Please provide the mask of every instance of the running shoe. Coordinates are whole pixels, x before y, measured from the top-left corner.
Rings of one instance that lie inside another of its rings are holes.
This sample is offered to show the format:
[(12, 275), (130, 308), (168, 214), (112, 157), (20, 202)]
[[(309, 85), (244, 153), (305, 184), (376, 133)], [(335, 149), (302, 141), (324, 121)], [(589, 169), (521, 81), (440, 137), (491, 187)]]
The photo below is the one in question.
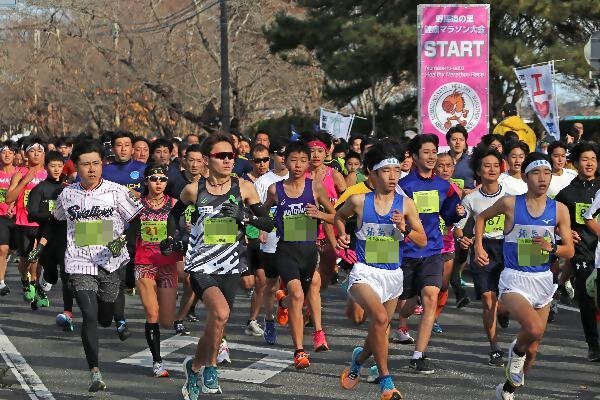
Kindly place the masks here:
[(381, 378), (383, 379), (380, 382), (380, 388), (381, 392), (380, 397), (381, 400), (401, 400), (404, 398), (400, 392), (395, 386), (390, 376)]
[(184, 322), (180, 320), (178, 321), (174, 321), (173, 325), (175, 332), (176, 335), (183, 336), (189, 336), (191, 332), (187, 329), (183, 323)]
[(496, 397), (496, 400), (514, 400), (515, 398), (514, 393), (505, 392), (504, 389), (504, 384), (499, 384), (496, 388), (495, 393)]
[(5, 284), (3, 284), (0, 288), (0, 296), (5, 296), (9, 294), (10, 292), (10, 291), (9, 287)]
[(195, 316), (195, 312), (193, 311), (189, 311), (186, 317), (186, 321), (191, 322), (197, 322), (200, 320)]
[(422, 315), (423, 311), (423, 309), (422, 305), (416, 305), (414, 310), (414, 314), (417, 315)]
[(295, 368), (298, 369), (303, 369), (309, 367), (310, 365), (309, 355), (306, 352), (302, 351), (298, 351), (294, 356), (294, 360)]
[(222, 393), (219, 383), (217, 367), (213, 366), (206, 366), (201, 369), (199, 374), (201, 379), (201, 392), (207, 394), (215, 394)]
[(253, 336), (258, 337), (263, 336), (264, 332), (256, 320), (251, 320), (247, 325), (245, 329), (245, 334), (249, 336)]
[(35, 285), (29, 282), (23, 282), (23, 296), (25, 301), (30, 303), (35, 299), (36, 291)]
[(392, 335), (390, 340), (394, 343), (401, 344), (414, 344), (415, 340), (410, 336), (410, 333), (408, 327), (399, 327), (398, 329), (392, 332)]
[(469, 297), (465, 296), (457, 300), (456, 305), (457, 308), (460, 309), (470, 304), (471, 300)]
[(101, 373), (99, 370), (95, 370), (97, 371), (91, 371), (90, 373), (91, 381), (90, 385), (88, 389), (89, 392), (97, 392), (106, 389), (106, 385), (103, 380)]
[(523, 386), (525, 382), (524, 371), (524, 364), (527, 357), (524, 355), (520, 357), (514, 353), (514, 347), (516, 344), (516, 338), (511, 344), (509, 348), (508, 355), (508, 360), (505, 371), (508, 381), (515, 387)]
[(360, 377), (361, 365), (357, 363), (357, 359), (364, 349), (361, 347), (356, 347), (353, 351), (350, 366), (344, 369), (341, 375), (341, 384), (342, 388), (349, 390), (354, 389), (358, 385), (360, 381)]
[(41, 308), (46, 308), (50, 306), (49, 298), (45, 292), (39, 288), (37, 288), (36, 292), (35, 303), (36, 301), (38, 307)]
[(415, 359), (410, 360), (409, 367), (411, 369), (416, 373), (425, 375), (429, 375), (435, 373), (435, 371), (429, 360), (424, 354), (421, 358)]
[(503, 357), (504, 353), (500, 350), (497, 350), (490, 352), (490, 356), (489, 358), (488, 365), (492, 366), (501, 367), (505, 365), (505, 363)]
[(474, 287), (474, 284), (466, 281), (462, 278), (461, 277), (460, 282), (461, 286), (464, 287)]
[(192, 366), (193, 362), (193, 358), (190, 356), (185, 359), (183, 363), (183, 369), (185, 373), (186, 378), (186, 382), (182, 388), (182, 395), (185, 400), (197, 400), (199, 396), (200, 392), (200, 388), (198, 384), (199, 374), (193, 371)]
[(225, 338), (222, 338), (219, 348), (217, 358), (217, 364), (227, 363), (229, 364), (231, 363), (230, 354), (230, 349), (228, 348), (228, 344)]
[(264, 330), (263, 337), (266, 343), (270, 345), (274, 345), (276, 342), (276, 337), (277, 339), (276, 332), (275, 323), (274, 321), (270, 321), (264, 320), (264, 324), (265, 328)]
[(277, 290), (276, 295), (278, 306), (276, 317), (277, 322), (282, 326), (286, 326), (288, 323), (288, 310), (282, 306), (281, 301), (287, 296), (284, 290)]
[(443, 333), (443, 330), (440, 324), (436, 320), (433, 325), (432, 330), (433, 333), (439, 334)]
[(593, 362), (595, 362), (600, 361), (600, 347), (596, 342), (596, 344), (589, 346), (588, 355), (588, 361)]
[(367, 382), (370, 383), (379, 383), (379, 371), (377, 365), (372, 365), (369, 370), (369, 374), (367, 377)]
[(153, 365), (153, 373), (154, 377), (158, 378), (165, 377), (169, 377), (169, 373), (164, 367), (164, 366), (162, 362), (154, 362)]
[(568, 298), (571, 300), (573, 300), (575, 296), (575, 291), (572, 285), (570, 280), (567, 280), (564, 285), (564, 288)]
[(548, 323), (554, 323), (556, 320), (556, 316), (558, 313), (558, 305), (556, 300), (552, 300), (550, 309), (547, 320)]
[(509, 314), (498, 314), (497, 317), (498, 324), (504, 329), (507, 329), (509, 326), (510, 325)]
[(315, 331), (313, 335), (313, 341), (314, 351), (317, 352), (321, 352), (328, 351), (329, 349), (325, 333), (323, 330), (318, 330), (320, 331)]
[(61, 313), (56, 315), (56, 324), (62, 328), (64, 332), (70, 332), (74, 331), (74, 327), (72, 319), (70, 316), (64, 313)]
[(131, 332), (129, 331), (127, 323), (124, 321), (119, 321), (116, 323), (117, 327), (117, 331), (120, 341), (124, 341), (131, 336)]

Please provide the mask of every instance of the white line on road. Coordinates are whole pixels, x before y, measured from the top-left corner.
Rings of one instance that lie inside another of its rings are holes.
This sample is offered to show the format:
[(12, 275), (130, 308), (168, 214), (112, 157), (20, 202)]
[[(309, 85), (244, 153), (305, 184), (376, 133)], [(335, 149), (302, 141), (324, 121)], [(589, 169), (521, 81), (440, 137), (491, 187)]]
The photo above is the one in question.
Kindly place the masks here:
[(0, 328), (0, 354), (15, 376), (21, 385), (24, 391), (27, 393), (31, 400), (55, 400), (54, 396), (45, 386), (39, 377), (26, 361), (2, 330)]
[(580, 311), (578, 308), (565, 305), (559, 304), (558, 303), (557, 307), (565, 310), (577, 312), (581, 312)]

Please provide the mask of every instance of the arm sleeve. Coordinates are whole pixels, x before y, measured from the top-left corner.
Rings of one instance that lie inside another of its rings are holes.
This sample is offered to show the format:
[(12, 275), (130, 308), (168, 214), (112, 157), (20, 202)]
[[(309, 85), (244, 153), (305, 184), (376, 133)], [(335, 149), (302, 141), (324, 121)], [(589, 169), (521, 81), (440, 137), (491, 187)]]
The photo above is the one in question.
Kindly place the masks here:
[(269, 210), (264, 207), (261, 203), (257, 203), (249, 206), (253, 214), (248, 222), (248, 224), (253, 226), (263, 231), (267, 232), (271, 232), (274, 227), (274, 223), (273, 219), (269, 215)]
[(176, 231), (178, 226), (178, 222), (188, 206), (181, 201), (182, 200), (178, 200), (174, 206), (170, 210), (167, 220), (167, 236), (174, 237)]
[(64, 189), (63, 191), (59, 196), (56, 202), (56, 206), (52, 213), (55, 219), (60, 220), (66, 220), (66, 215), (63, 203), (66, 195), (66, 191)]
[(42, 189), (39, 185), (30, 191), (27, 207), (28, 214), (28, 218), (30, 221), (42, 224), (48, 220), (51, 215), (48, 209), (48, 204), (43, 202)]

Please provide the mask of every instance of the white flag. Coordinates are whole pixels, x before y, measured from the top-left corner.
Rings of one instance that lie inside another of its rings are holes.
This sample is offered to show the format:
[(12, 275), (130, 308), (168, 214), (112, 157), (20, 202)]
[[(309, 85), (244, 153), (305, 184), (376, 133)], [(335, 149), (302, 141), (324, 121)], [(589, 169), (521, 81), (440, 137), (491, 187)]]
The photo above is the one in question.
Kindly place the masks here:
[(514, 70), (524, 91), (528, 96), (534, 111), (544, 126), (548, 134), (558, 140), (560, 140), (559, 121), (557, 101), (553, 83), (553, 62), (549, 62), (545, 64), (537, 65)]
[(334, 138), (338, 138), (348, 140), (354, 117), (354, 115), (349, 116), (345, 116), (341, 114), (334, 112), (325, 110), (321, 107), (320, 116), (320, 129), (324, 130), (330, 133)]

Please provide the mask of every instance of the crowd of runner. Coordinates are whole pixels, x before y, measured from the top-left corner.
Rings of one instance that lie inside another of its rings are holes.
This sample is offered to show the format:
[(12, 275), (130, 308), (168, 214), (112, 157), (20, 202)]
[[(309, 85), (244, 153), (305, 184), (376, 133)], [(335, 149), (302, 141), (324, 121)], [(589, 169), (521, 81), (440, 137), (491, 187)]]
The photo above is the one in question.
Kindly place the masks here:
[[(51, 306), (47, 293), (61, 280), (62, 305), (55, 322), (66, 331), (79, 330), (90, 375), (90, 393), (107, 388), (100, 370), (98, 326), (113, 327), (122, 342), (131, 335), (127, 321), (126, 293), (139, 295), (146, 314), (145, 335), (153, 360), (153, 376), (168, 377), (160, 352), (161, 330), (189, 336), (188, 321), (197, 321), (195, 306), (199, 302), (205, 307), (203, 330), (194, 355), (184, 361), (185, 382), (182, 389), (183, 398), (196, 400), (201, 393), (220, 393), (218, 364), (232, 361), (226, 339), (227, 323), (239, 288), (252, 295), (245, 332), (273, 347), (282, 333), (292, 335), (295, 368), (304, 369), (312, 364), (304, 330), (312, 331), (312, 352), (328, 351), (330, 347), (322, 314), (321, 292), (334, 283), (347, 292), (346, 316), (354, 323), (365, 325), (365, 340), (350, 353), (348, 367), (341, 371), (341, 387), (350, 391), (358, 385), (365, 367), (368, 382), (379, 384), (380, 400), (403, 399), (388, 366), (389, 341), (414, 348), (407, 366), (417, 374), (435, 374), (435, 367), (426, 354), (433, 333), (443, 333), (440, 318), (452, 287), (458, 309), (470, 304), (461, 274), (468, 270), (482, 308), (482, 333), (489, 341), (488, 365), (505, 368), (495, 392), (496, 399), (514, 399), (535, 359), (547, 323), (555, 320), (557, 300), (576, 297), (591, 361), (600, 361), (597, 317), (600, 258), (598, 245), (600, 202), (597, 144), (577, 139), (576, 143), (552, 142), (545, 153), (535, 151), (515, 132), (485, 135), (476, 147), (467, 148), (468, 132), (460, 125), (447, 130), (448, 152), (441, 153), (437, 136), (423, 133), (408, 140), (354, 136), (349, 141), (335, 140), (325, 132), (306, 132), (291, 140), (260, 132), (251, 140), (235, 133), (190, 134), (182, 139), (136, 137), (125, 131), (107, 133), (98, 141), (88, 135), (45, 141), (33, 136), (0, 144), (0, 296), (21, 292), (33, 311)], [(519, 333), (505, 352), (499, 344), (497, 325), (507, 327), (510, 320), (520, 323)], [(5, 281), (8, 260), (17, 255), (21, 283)], [(416, 336), (407, 324), (412, 314), (420, 314)], [(79, 314), (83, 323), (75, 327), (73, 314)]]

